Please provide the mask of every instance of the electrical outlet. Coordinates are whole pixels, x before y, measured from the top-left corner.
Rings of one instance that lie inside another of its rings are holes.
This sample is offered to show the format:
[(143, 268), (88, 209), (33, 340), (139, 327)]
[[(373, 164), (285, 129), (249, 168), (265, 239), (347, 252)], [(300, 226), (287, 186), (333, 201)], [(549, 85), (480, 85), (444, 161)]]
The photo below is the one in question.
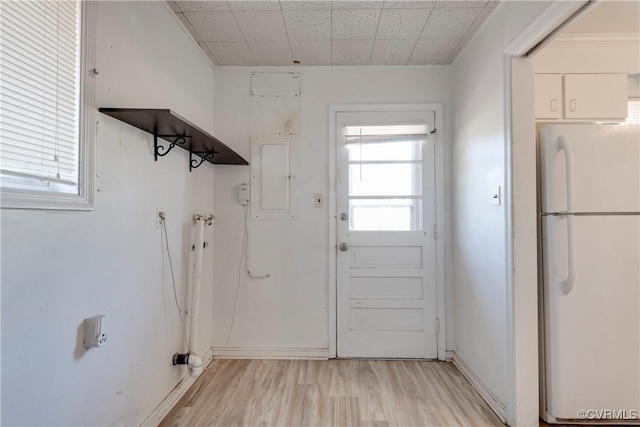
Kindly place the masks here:
[(239, 185), (238, 189), (238, 193), (239, 201), (242, 206), (247, 206), (250, 199), (249, 185), (245, 184), (247, 183), (243, 183)]
[(99, 347), (105, 344), (107, 339), (107, 335), (105, 333), (101, 333), (98, 337), (97, 339), (98, 347)]
[(161, 228), (163, 227), (163, 223), (166, 219), (166, 212), (164, 208), (157, 208), (156, 211), (156, 226), (157, 228)]

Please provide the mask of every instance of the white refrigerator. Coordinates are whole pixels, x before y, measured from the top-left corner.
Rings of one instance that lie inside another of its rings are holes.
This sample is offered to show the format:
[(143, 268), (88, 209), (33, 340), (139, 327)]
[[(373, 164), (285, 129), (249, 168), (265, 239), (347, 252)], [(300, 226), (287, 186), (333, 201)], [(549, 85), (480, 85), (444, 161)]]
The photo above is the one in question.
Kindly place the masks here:
[(539, 140), (542, 284), (541, 336), (542, 340), (541, 417), (549, 423), (602, 422), (609, 424), (640, 425), (640, 126), (627, 124), (609, 125), (586, 124), (549, 125), (540, 130)]

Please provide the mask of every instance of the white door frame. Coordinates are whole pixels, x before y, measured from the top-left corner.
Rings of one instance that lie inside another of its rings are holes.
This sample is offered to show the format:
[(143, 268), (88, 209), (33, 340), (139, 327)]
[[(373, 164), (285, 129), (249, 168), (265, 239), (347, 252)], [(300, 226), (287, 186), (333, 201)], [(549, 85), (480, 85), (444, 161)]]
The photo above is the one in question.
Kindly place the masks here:
[(532, 60), (526, 57), (531, 51), (540, 47), (541, 42), (558, 30), (579, 11), (583, 13), (587, 0), (570, 1), (554, 1), (504, 49), (505, 118), (506, 176), (507, 261), (506, 266), (507, 290), (507, 358), (509, 369), (508, 375), (507, 420), (509, 426), (521, 426), (538, 425), (539, 411), (538, 332), (536, 182), (537, 176), (536, 172), (533, 75)]
[(329, 105), (329, 195), (328, 199), (329, 217), (329, 290), (328, 294), (329, 302), (329, 322), (328, 326), (329, 348), (329, 358), (336, 358), (337, 350), (337, 266), (336, 259), (337, 247), (336, 224), (337, 217), (336, 204), (336, 162), (337, 142), (336, 115), (341, 112), (383, 112), (406, 111), (435, 111), (435, 124), (437, 132), (438, 149), (436, 149), (435, 158), (436, 219), (439, 226), (439, 235), (436, 241), (436, 292), (437, 296), (436, 310), (440, 328), (437, 338), (438, 354), (438, 359), (445, 360), (446, 354), (446, 304), (445, 297), (446, 287), (445, 266), (447, 262), (445, 252), (445, 242), (448, 238), (446, 214), (450, 214), (444, 205), (445, 200), (444, 193), (445, 160), (444, 156), (446, 140), (443, 117), (444, 111), (443, 103), (409, 103), (407, 104), (345, 104)]

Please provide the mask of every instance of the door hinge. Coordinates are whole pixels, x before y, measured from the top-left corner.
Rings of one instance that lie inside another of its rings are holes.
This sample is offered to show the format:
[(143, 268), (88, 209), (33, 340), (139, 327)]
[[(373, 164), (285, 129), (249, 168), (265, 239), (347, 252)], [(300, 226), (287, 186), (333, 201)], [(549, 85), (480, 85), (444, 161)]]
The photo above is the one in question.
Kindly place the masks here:
[(438, 239), (438, 226), (439, 225), (435, 224), (433, 226), (433, 237), (434, 239)]
[(438, 318), (436, 318), (435, 326), (436, 334), (437, 336), (440, 332), (440, 323)]

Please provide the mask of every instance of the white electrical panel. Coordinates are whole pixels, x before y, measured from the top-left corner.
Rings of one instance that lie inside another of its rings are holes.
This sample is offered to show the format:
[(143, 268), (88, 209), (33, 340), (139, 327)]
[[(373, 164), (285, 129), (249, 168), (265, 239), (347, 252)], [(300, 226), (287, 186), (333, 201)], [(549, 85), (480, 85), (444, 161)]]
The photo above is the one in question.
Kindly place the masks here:
[(251, 198), (251, 218), (258, 220), (286, 220), (295, 218), (292, 200), (293, 191), (296, 175), (296, 135), (253, 135), (251, 145), (251, 184), (250, 188)]

